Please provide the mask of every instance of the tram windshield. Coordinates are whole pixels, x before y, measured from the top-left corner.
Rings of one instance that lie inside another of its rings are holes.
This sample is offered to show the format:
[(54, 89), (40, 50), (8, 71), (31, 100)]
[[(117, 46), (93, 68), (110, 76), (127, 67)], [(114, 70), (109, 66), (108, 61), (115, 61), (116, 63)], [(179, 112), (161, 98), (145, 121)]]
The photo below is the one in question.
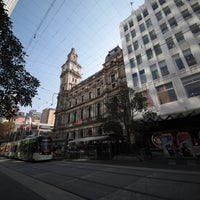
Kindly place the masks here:
[(40, 138), (39, 137), (38, 143), (39, 141), (39, 147), (41, 148), (39, 148), (41, 152), (46, 154), (49, 153), (50, 154), (51, 153), (52, 143), (52, 139), (49, 137), (42, 138), (44, 137)]

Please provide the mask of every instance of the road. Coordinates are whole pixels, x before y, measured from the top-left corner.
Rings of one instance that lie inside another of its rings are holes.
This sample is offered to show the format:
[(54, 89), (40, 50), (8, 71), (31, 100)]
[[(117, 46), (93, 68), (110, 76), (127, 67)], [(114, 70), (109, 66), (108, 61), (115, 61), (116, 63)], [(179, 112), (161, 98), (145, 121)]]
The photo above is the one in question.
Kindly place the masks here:
[[(33, 199), (37, 200), (41, 199), (54, 200), (136, 200), (186, 200), (190, 199), (195, 200), (200, 200), (200, 172), (190, 171), (184, 171), (161, 169), (144, 168), (131, 166), (120, 166), (108, 164), (92, 163), (80, 161), (66, 161), (68, 160), (33, 163), (7, 159), (5, 158), (0, 158), (0, 176), (4, 178), (0, 179), (1, 188), (0, 186), (1, 197), (3, 196), (5, 200), (14, 199), (26, 199), (17, 197), (21, 195), (27, 196), (27, 199)], [(9, 194), (15, 194), (15, 198), (11, 198)]]

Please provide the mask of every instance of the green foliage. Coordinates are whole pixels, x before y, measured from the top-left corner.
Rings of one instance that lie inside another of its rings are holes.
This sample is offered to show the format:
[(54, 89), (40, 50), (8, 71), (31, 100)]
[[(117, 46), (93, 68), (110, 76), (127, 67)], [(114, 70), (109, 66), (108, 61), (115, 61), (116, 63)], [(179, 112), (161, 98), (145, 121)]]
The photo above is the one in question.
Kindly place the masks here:
[(109, 133), (114, 134), (118, 136), (122, 135), (123, 131), (122, 127), (120, 123), (115, 121), (109, 121), (105, 123), (103, 127), (104, 132), (111, 132)]
[(32, 99), (37, 93), (37, 89), (40, 84), (38, 80), (25, 70), (25, 62), (24, 58), (27, 54), (23, 51), (23, 47), (19, 40), (13, 35), (12, 28), (12, 23), (9, 18), (3, 7), (2, 0), (0, 0), (0, 59), (0, 117), (5, 117), (9, 119), (14, 116), (17, 110), (18, 106), (27, 106), (32, 104)]
[(6, 138), (10, 132), (12, 132), (15, 128), (15, 123), (13, 122), (3, 122), (5, 123), (0, 123), (0, 135), (2, 138)]
[(138, 93), (137, 93), (132, 89), (124, 85), (120, 89), (118, 94), (112, 98), (107, 101), (106, 106), (108, 114), (107, 121), (113, 121), (118, 122), (123, 125), (126, 130), (126, 134), (129, 136), (128, 138), (130, 139), (130, 134), (134, 132), (134, 128), (138, 128), (138, 122), (137, 124), (134, 120), (135, 116), (140, 112), (141, 113), (146, 111), (148, 105), (147, 102), (146, 97), (142, 96), (142, 94)]

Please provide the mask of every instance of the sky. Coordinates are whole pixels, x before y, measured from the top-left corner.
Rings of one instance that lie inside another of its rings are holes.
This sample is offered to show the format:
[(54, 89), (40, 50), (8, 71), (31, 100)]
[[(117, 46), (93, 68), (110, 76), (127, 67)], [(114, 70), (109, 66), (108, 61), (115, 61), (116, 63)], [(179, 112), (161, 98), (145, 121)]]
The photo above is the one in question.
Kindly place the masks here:
[[(38, 93), (32, 100), (32, 107), (20, 107), (20, 111), (27, 113), (33, 109), (39, 112), (46, 108), (56, 108), (57, 102), (57, 94), (59, 93), (60, 81), (61, 67), (66, 61), (71, 48), (75, 48), (78, 55), (78, 62), (82, 67), (82, 80), (84, 80), (95, 73), (102, 69), (102, 65), (105, 61), (108, 52), (118, 45), (121, 47), (119, 24), (131, 14), (131, 11), (136, 9), (144, 3), (144, 0), (136, 0), (132, 1), (128, 0), (19, 0), (11, 16), (11, 20), (13, 23), (13, 33), (21, 42), (27, 55), (25, 58), (26, 62), (25, 69), (40, 81), (40, 86), (38, 89)], [(133, 2), (132, 7), (130, 2)]]

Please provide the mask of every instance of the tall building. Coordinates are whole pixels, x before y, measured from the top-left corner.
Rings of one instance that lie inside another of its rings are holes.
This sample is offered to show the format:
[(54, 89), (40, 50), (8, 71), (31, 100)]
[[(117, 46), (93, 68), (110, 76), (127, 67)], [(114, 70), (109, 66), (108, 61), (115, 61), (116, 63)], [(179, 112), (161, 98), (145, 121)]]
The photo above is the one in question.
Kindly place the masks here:
[(117, 94), (120, 86), (126, 82), (125, 72), (124, 67), (123, 57), (121, 48), (117, 46), (109, 52), (107, 56), (103, 65), (103, 69), (99, 71), (85, 80), (81, 82), (81, 67), (78, 63), (77, 56), (75, 49), (72, 49), (68, 56), (67, 62), (62, 66), (62, 70), (60, 78), (61, 80), (60, 89), (58, 97), (58, 101), (55, 116), (56, 114), (55, 125), (55, 134), (60, 138), (66, 138), (72, 142), (82, 142), (94, 140), (101, 140), (107, 137), (103, 132), (102, 125), (102, 118), (104, 118), (106, 114), (105, 101), (110, 97)]
[(51, 124), (49, 125), (54, 125), (55, 119), (55, 109), (51, 108), (47, 108), (43, 110), (42, 113), (40, 121), (40, 123)]
[(176, 0), (172, 1), (166, 0), (145, 0), (145, 3), (136, 10), (132, 12), (130, 16), (122, 22), (120, 24), (120, 31), (127, 81), (128, 86), (139, 92), (146, 92), (152, 106), (154, 106), (159, 115), (168, 115), (174, 113), (180, 113), (200, 109), (200, 9), (199, 0)]
[(8, 12), (8, 16), (10, 16), (12, 13), (18, 1), (19, 0), (3, 0), (3, 1), (5, 4), (5, 8)]

